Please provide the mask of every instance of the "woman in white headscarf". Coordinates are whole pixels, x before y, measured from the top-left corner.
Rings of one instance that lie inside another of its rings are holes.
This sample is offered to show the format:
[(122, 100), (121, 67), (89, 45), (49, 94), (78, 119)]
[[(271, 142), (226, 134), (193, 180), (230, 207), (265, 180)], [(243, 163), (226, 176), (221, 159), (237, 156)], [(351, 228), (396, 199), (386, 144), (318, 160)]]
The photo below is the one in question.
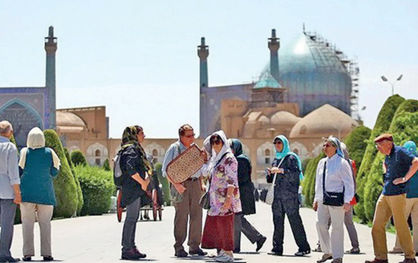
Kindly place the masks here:
[(241, 212), (241, 205), (238, 185), (237, 170), (238, 163), (227, 142), (227, 139), (223, 131), (217, 131), (205, 139), (205, 148), (209, 150), (212, 154), (208, 166), (209, 179), (210, 183), (209, 190), (210, 207), (208, 211), (202, 237), (202, 248), (211, 249), (216, 248), (219, 252), (215, 260), (219, 262), (233, 262), (234, 236), (234, 214)]
[(44, 261), (53, 261), (51, 246), (51, 226), (50, 222), (53, 214), (53, 209), (56, 204), (55, 194), (52, 180), (58, 173), (60, 165), (60, 161), (57, 155), (51, 148), (45, 147), (45, 138), (41, 129), (35, 127), (29, 132), (27, 140), (27, 147), (21, 150), (19, 166), (22, 173), (21, 182), (21, 188), (22, 202), (20, 206), (21, 213), (23, 240), (23, 261), (31, 261), (31, 257), (35, 255), (34, 248), (34, 224), (37, 217), (40, 229), (41, 241), (41, 255)]

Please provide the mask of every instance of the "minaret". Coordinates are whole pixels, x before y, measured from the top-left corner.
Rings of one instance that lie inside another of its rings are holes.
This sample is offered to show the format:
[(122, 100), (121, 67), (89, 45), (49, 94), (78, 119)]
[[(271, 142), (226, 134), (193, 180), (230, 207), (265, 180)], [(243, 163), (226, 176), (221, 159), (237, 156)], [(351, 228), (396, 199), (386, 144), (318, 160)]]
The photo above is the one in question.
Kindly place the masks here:
[(276, 30), (272, 28), (272, 34), (270, 39), (269, 37), (268, 47), (270, 50), (270, 72), (273, 77), (279, 82), (279, 67), (278, 50), (280, 47), (280, 39), (276, 37)]
[(46, 63), (46, 82), (45, 86), (47, 90), (47, 99), (48, 103), (47, 116), (47, 121), (44, 128), (55, 129), (56, 127), (56, 81), (55, 60), (55, 56), (57, 48), (57, 39), (54, 35), (54, 30), (53, 26), (50, 26), (48, 35), (45, 39)]
[(204, 90), (206, 88), (208, 88), (208, 70), (207, 59), (209, 55), (209, 50), (207, 45), (205, 45), (205, 39), (203, 36), (201, 39), (201, 45), (198, 46), (198, 53), (197, 51), (200, 61), (200, 84), (199, 88), (200, 92), (200, 121), (199, 119), (200, 124), (199, 126), (200, 128), (199, 137), (202, 138), (204, 137), (202, 136), (206, 136), (207, 130), (207, 119), (205, 114), (206, 112), (206, 94)]
[(205, 39), (203, 36), (201, 39), (201, 45), (198, 46), (198, 55), (200, 59), (200, 89), (203, 88), (207, 88), (208, 86), (208, 71), (207, 58), (209, 55), (209, 50), (207, 45), (205, 45)]

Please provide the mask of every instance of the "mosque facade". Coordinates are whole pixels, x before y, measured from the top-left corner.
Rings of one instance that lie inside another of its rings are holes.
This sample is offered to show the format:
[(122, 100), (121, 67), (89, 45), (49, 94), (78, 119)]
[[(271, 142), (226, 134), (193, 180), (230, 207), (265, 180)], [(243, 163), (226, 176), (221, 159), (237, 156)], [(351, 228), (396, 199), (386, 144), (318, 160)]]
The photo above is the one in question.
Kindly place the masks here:
[[(283, 134), (289, 138), (291, 150), (299, 154), (302, 160), (317, 156), (321, 152), (323, 138), (332, 134), (342, 139), (358, 124), (356, 120), (358, 84), (358, 67), (333, 45), (316, 34), (305, 32), (290, 41), (281, 49), (280, 40), (273, 29), (267, 44), (270, 54), (270, 60), (261, 72), (258, 81), (244, 84), (210, 87), (208, 80), (208, 65), (209, 49), (203, 37), (197, 51), (200, 68), (200, 134), (195, 143), (201, 146), (205, 137), (215, 131), (221, 129), (230, 137), (238, 138), (242, 141), (244, 152), (250, 157), (253, 168), (253, 176), (256, 183), (264, 183), (264, 171), (271, 163), (275, 156), (272, 140), (277, 134)], [(49, 35), (45, 39), (46, 61), (46, 87), (0, 88), (0, 118), (11, 121), (16, 132), (16, 138), (20, 147), (25, 145), (27, 132), (34, 126), (56, 129), (64, 145), (69, 151), (80, 150), (84, 153), (89, 164), (101, 166), (107, 158), (111, 160), (120, 149), (120, 138), (109, 138), (109, 118), (106, 114), (106, 106), (99, 106), (59, 109), (55, 109), (55, 53), (57, 49), (57, 39), (54, 35), (53, 28), (49, 27)], [(145, 151), (153, 156), (153, 162), (162, 162), (166, 150), (177, 138), (156, 139), (147, 138), (143, 144)]]

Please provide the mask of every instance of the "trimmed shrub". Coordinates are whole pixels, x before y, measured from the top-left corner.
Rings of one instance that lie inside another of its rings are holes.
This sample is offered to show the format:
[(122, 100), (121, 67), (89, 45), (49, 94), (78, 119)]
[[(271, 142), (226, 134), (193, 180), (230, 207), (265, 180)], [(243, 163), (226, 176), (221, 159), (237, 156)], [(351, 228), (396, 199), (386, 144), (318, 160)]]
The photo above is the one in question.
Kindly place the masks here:
[(169, 183), (167, 179), (167, 178), (162, 176), (162, 164), (160, 163), (156, 163), (154, 167), (158, 177), (159, 183), (162, 185), (163, 199), (165, 205), (169, 206), (171, 202), (170, 187)]
[(317, 166), (320, 160), (325, 157), (325, 153), (322, 153), (316, 157), (315, 158), (310, 160), (306, 167), (304, 175), (305, 177), (302, 183), (303, 188), (302, 192), (305, 197), (305, 205), (309, 207), (312, 207), (313, 202), (315, 194), (315, 188), (316, 174)]
[(367, 221), (364, 204), (365, 197), (364, 194), (364, 189), (365, 185), (368, 180), (368, 175), (370, 171), (374, 161), (377, 151), (374, 145), (374, 138), (380, 134), (389, 130), (390, 125), (394, 115), (396, 111), (399, 106), (405, 99), (398, 95), (393, 95), (386, 100), (379, 113), (374, 127), (371, 133), (369, 140), (367, 140), (367, 145), (361, 164), (358, 171), (356, 180), (357, 184), (357, 193), (360, 197), (360, 201), (354, 208), (355, 213), (363, 223)]
[(106, 159), (103, 165), (103, 169), (106, 171), (111, 171), (110, 164), (109, 165), (109, 161), (110, 160)]
[(76, 150), (71, 153), (71, 160), (74, 166), (83, 165), (87, 165), (87, 163), (86, 159), (84, 155), (81, 151), (77, 150)]
[(55, 151), (59, 158), (61, 162), (60, 170), (58, 176), (54, 180), (54, 185), (55, 193), (57, 204), (54, 210), (54, 217), (71, 217), (76, 213), (78, 204), (76, 183), (73, 176), (69, 165), (65, 155), (63, 147), (56, 132), (53, 130), (49, 129), (44, 131), (45, 139), (45, 145), (51, 148)]
[(358, 126), (346, 137), (345, 142), (348, 151), (350, 156), (350, 159), (354, 160), (356, 164), (356, 167), (360, 167), (364, 154), (365, 150), (367, 146), (367, 141), (370, 137), (371, 133), (371, 129), (367, 127), (363, 126)]
[(75, 167), (76, 174), (78, 174), (83, 196), (84, 204), (81, 210), (81, 215), (100, 215), (109, 211), (111, 203), (111, 197), (115, 190), (115, 187), (113, 183), (113, 177), (112, 172), (106, 171), (99, 167), (93, 167), (87, 166), (79, 165)]
[[(418, 100), (406, 100), (398, 107), (389, 129), (389, 132), (393, 134), (394, 138), (394, 143), (397, 145), (401, 145), (406, 141), (410, 140), (417, 141), (418, 139)], [(383, 180), (382, 176), (383, 172), (382, 166), (385, 156), (379, 153), (374, 160), (365, 188), (364, 195), (365, 198), (364, 205), (366, 217), (369, 221), (373, 220), (376, 202), (382, 190)]]
[(76, 182), (77, 192), (77, 201), (78, 199), (77, 208), (77, 215), (81, 215), (80, 214), (83, 204), (83, 197), (78, 177), (74, 169), (74, 166), (70, 158), (70, 156), (67, 148), (64, 148), (65, 155), (69, 164), (71, 170), (75, 181)]

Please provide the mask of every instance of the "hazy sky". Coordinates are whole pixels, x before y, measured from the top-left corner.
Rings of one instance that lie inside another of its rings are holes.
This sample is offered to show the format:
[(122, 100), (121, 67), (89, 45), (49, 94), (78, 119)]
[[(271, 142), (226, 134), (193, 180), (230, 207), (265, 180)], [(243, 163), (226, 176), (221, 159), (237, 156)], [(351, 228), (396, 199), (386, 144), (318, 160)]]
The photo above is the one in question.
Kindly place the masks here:
[(210, 50), (209, 61), (209, 86), (242, 83), (254, 81), (269, 60), (267, 41), (272, 28), (276, 28), (282, 44), (300, 34), (304, 22), (308, 31), (318, 32), (352, 58), (356, 58), (360, 68), (360, 106), (368, 106), (361, 114), (367, 126), (372, 127), (382, 104), (391, 93), (390, 85), (381, 81), (380, 76), (384, 75), (393, 81), (402, 73), (404, 78), (395, 85), (395, 92), (407, 98), (418, 99), (418, 0), (385, 0), (375, 1), (353, 0), (342, 1), (282, 0), (242, 0), (238, 1), (216, 0), (163, 1), (125, 0), (118, 1), (92, 0), (75, 0), (69, 1), (41, 0), (11, 1), (0, 0), (0, 87), (45, 86), (45, 54), (43, 42), (50, 25), (55, 26), (55, 33), (58, 38), (57, 65), (57, 108), (105, 105), (110, 119), (110, 137), (120, 137), (125, 125), (139, 124), (144, 127), (148, 138), (175, 137), (179, 126), (184, 123), (191, 123), (198, 133), (199, 121), (199, 62), (196, 49), (201, 37), (205, 36)]

